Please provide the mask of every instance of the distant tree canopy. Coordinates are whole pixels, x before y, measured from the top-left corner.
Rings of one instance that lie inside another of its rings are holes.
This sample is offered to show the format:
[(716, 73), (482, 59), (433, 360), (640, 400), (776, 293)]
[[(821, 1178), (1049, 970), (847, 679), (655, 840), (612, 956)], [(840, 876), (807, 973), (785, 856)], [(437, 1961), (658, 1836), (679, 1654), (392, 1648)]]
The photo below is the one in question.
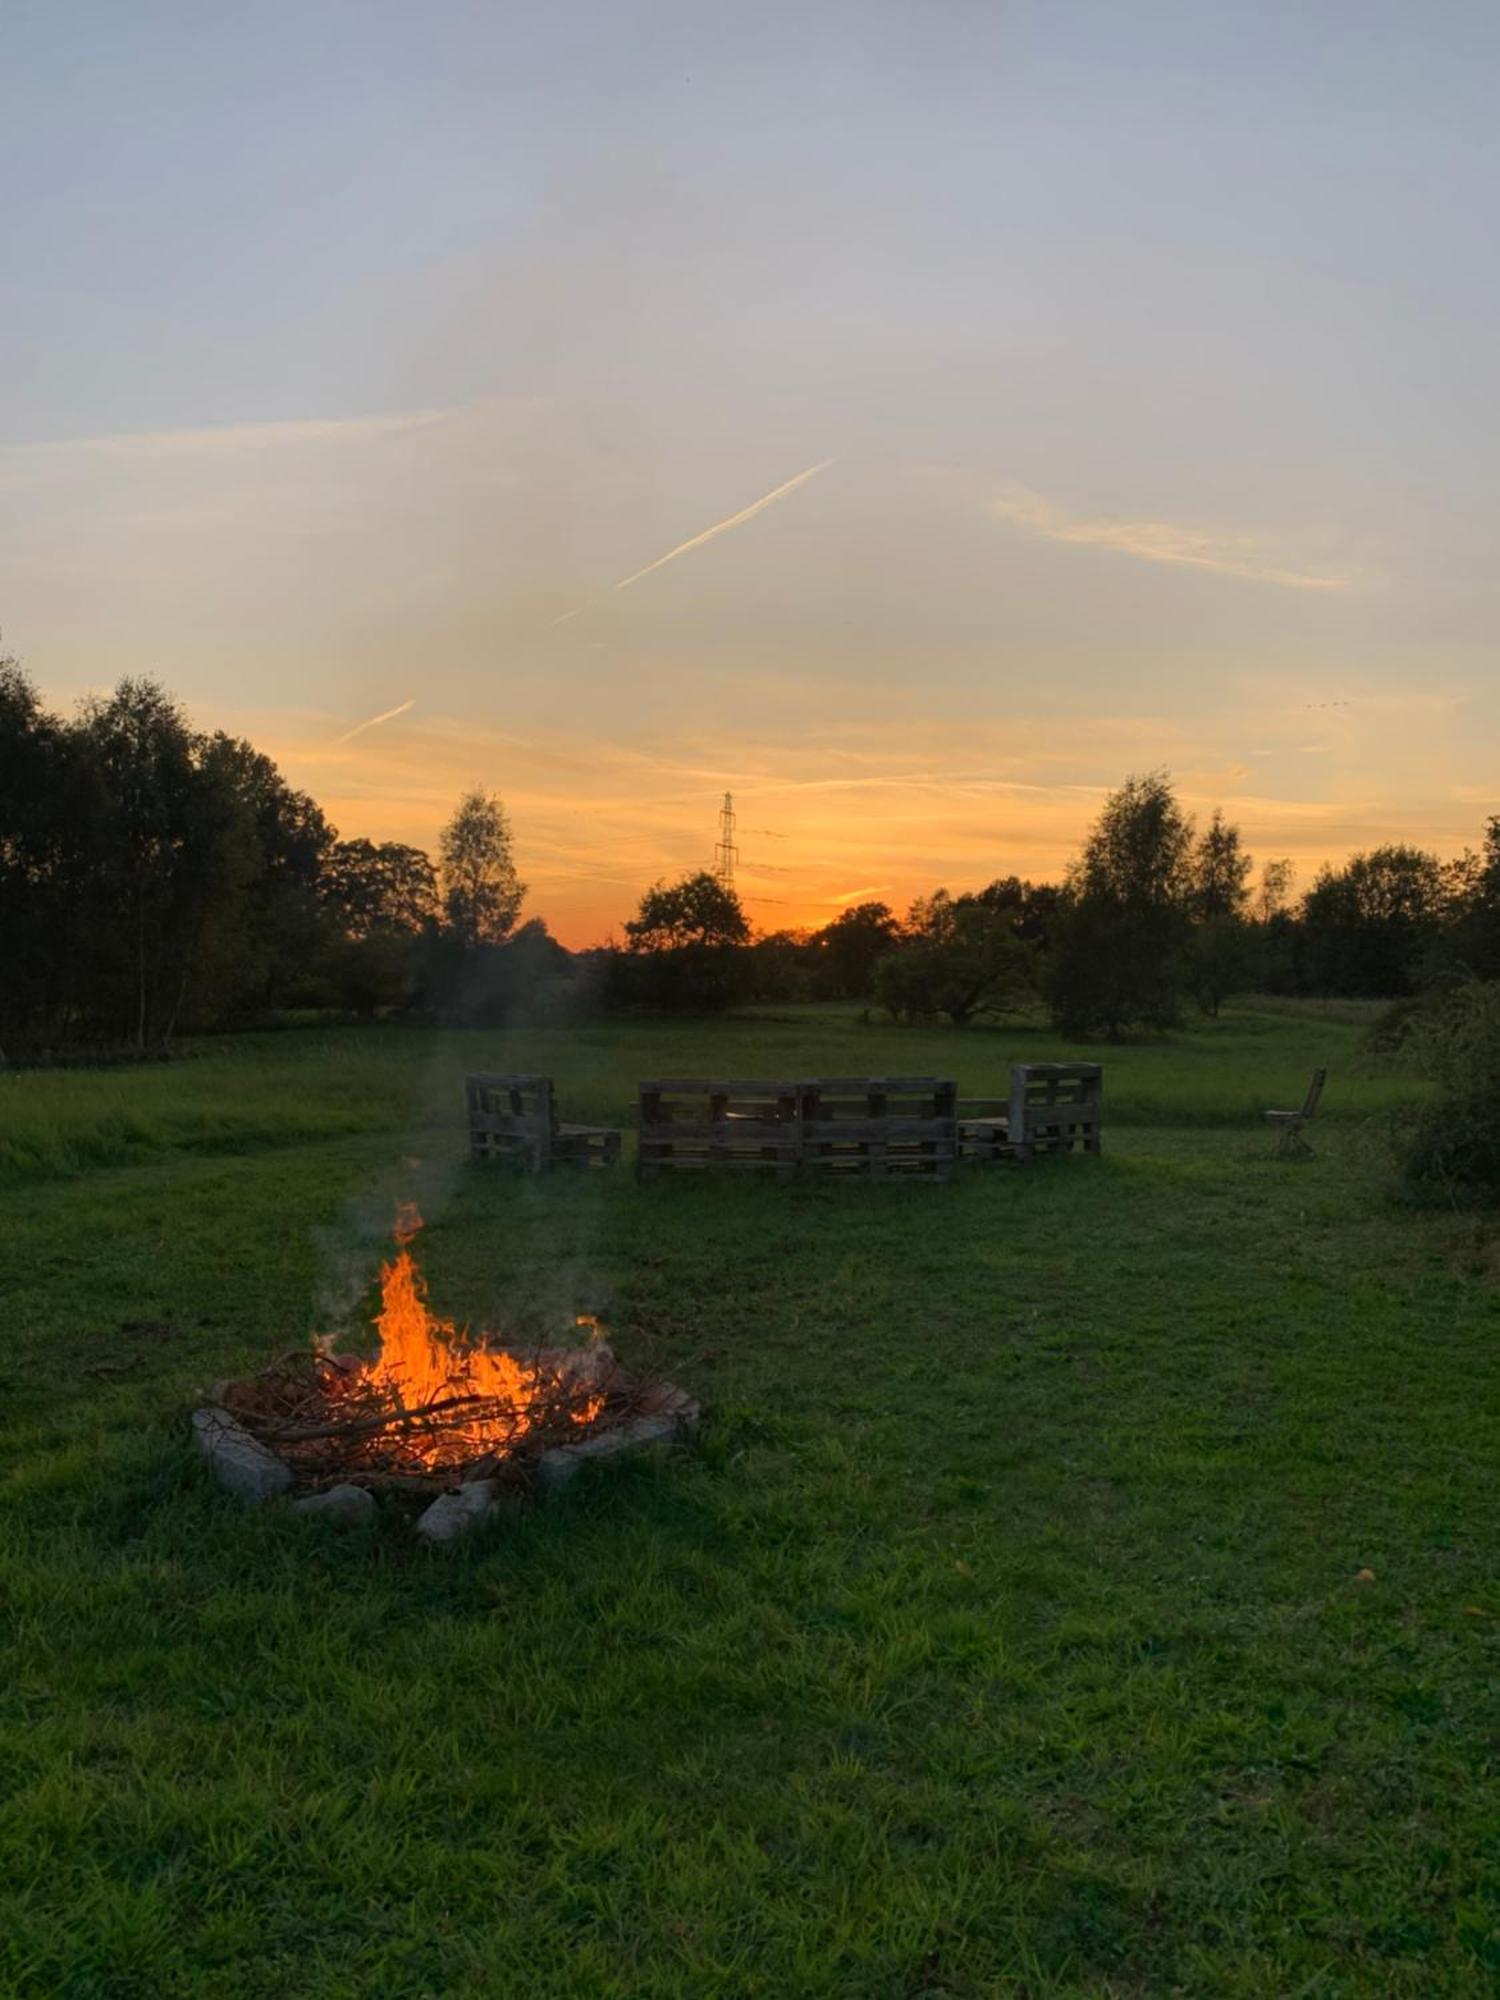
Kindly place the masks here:
[(870, 992), (875, 966), (895, 945), (901, 934), (901, 924), (886, 903), (870, 900), (845, 909), (838, 917), (812, 934), (809, 945), (822, 959), (820, 984), (829, 997), (851, 999), (864, 997)]
[(1012, 933), (1020, 942), (1045, 947), (1062, 901), (1062, 893), (1055, 885), (1034, 884), (1013, 875), (995, 880), (977, 893), (975, 900), (1007, 920)]
[(1249, 902), (1248, 880), (1253, 866), (1252, 858), (1243, 851), (1238, 828), (1225, 822), (1221, 808), (1215, 808), (1208, 827), (1200, 834), (1188, 860), (1188, 897), (1192, 916), (1199, 922), (1244, 918)]
[(1224, 998), (1247, 983), (1252, 962), (1247, 917), (1252, 858), (1243, 851), (1238, 828), (1226, 822), (1220, 809), (1215, 808), (1209, 824), (1197, 839), (1189, 861), (1188, 909), (1194, 926), (1187, 950), (1188, 977), (1201, 1009), (1212, 1016), (1217, 1015)]
[(1440, 976), (1476, 977), (1487, 980), (1500, 979), (1500, 816), (1492, 816), (1487, 823), (1480, 853), (1468, 852), (1451, 868), (1445, 880), (1449, 891), (1451, 930), (1440, 951), (1434, 955), (1434, 968)]
[(328, 856), (323, 883), (324, 899), (350, 937), (361, 940), (381, 931), (402, 935), (415, 935), (437, 920), (440, 907), (434, 868), (428, 855), (420, 849), (396, 842), (374, 843), (366, 839), (334, 842)]
[(1262, 923), (1267, 923), (1287, 913), (1296, 877), (1295, 867), (1291, 859), (1274, 859), (1266, 862), (1262, 867), (1260, 880), (1255, 896), (1255, 916)]
[(750, 996), (755, 972), (749, 947), (750, 927), (734, 890), (707, 871), (696, 871), (671, 884), (658, 882), (644, 893), (636, 916), (626, 923), (627, 950), (614, 956), (605, 990), (609, 1004), (663, 1011), (715, 1012)]
[(440, 855), (444, 909), (448, 928), (462, 944), (471, 947), (501, 943), (512, 932), (524, 900), (526, 886), (517, 878), (509, 819), (499, 799), (480, 788), (465, 794), (440, 837)]
[(1436, 857), (1406, 845), (1389, 845), (1355, 857), (1341, 869), (1323, 868), (1303, 903), (1302, 922), (1306, 939), (1307, 975), (1315, 990), (1383, 998), (1410, 993), (1420, 981), (1424, 959), (1436, 944), (1450, 910), (1448, 883)]
[(999, 1012), (1034, 994), (1033, 950), (1017, 932), (1024, 896), (1014, 901), (986, 892), (952, 898), (944, 888), (912, 904), (900, 948), (884, 956), (875, 968), (874, 992), (881, 1004), (897, 1017), (918, 1020), (944, 1016), (955, 1026), (964, 1026), (982, 1012)]
[(663, 952), (691, 947), (724, 948), (748, 944), (751, 930), (734, 890), (708, 871), (697, 871), (671, 884), (658, 882), (643, 894), (637, 915), (624, 925), (633, 952)]

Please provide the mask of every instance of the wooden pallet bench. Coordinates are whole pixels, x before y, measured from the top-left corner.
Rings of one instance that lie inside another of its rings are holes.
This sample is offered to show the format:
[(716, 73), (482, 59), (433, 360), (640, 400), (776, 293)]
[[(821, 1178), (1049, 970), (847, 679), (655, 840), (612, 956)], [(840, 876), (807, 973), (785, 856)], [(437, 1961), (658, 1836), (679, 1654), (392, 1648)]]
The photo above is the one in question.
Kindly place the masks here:
[(1009, 1097), (959, 1100), (958, 1129), (960, 1158), (982, 1164), (1011, 1159), (1022, 1162), (1039, 1153), (1101, 1150), (1102, 1112), (1102, 1066), (1088, 1063), (1050, 1064), (1013, 1064)]
[(802, 1159), (809, 1170), (844, 1178), (948, 1180), (957, 1160), (957, 1085), (951, 1080), (926, 1077), (812, 1078), (802, 1084)]
[(476, 1074), (466, 1077), (465, 1087), (472, 1157), (477, 1160), (505, 1162), (533, 1174), (558, 1165), (587, 1167), (614, 1165), (621, 1156), (621, 1134), (619, 1129), (560, 1122), (556, 1114), (552, 1078), (538, 1075)]
[(654, 1079), (640, 1083), (637, 1172), (645, 1180), (667, 1171), (723, 1171), (767, 1173), (786, 1180), (803, 1168), (840, 1177), (946, 1179), (957, 1158), (956, 1084), (933, 1078), (863, 1078), (767, 1079)]
[(1024, 1063), (1012, 1067), (1008, 1135), (1017, 1159), (1024, 1162), (1039, 1153), (1067, 1153), (1077, 1148), (1096, 1155), (1101, 1149), (1102, 1115), (1102, 1066), (1094, 1063)]
[(648, 1180), (665, 1171), (728, 1171), (771, 1174), (784, 1180), (794, 1175), (800, 1162), (801, 1096), (797, 1082), (781, 1080), (668, 1078), (642, 1081), (639, 1085), (637, 1176)]

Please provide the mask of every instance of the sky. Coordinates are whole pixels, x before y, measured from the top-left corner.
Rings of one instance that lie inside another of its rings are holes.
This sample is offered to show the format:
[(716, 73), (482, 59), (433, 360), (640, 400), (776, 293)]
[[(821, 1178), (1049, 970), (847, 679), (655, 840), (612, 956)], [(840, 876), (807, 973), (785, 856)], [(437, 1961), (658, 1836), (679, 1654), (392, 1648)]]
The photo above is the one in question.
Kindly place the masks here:
[(615, 931), (650, 881), (710, 862), (722, 792), (735, 794), (746, 907), (761, 928), (824, 922), (850, 903), (1060, 872), (1109, 789), (1129, 773), (1165, 765), (1195, 812), (1222, 805), (1259, 859), (1292, 856), (1304, 887), (1320, 862), (1393, 838), (1456, 853), (1500, 807), (1500, 708), (1496, 696), (1500, 268), (1492, 241), (1500, 147), (1500, 11), (1488, 4), (1085, 4), (715, 4), (145, 0), (6, 0), (0, 34), (0, 634), (59, 708), (130, 673), (161, 679), (201, 724), (249, 736), (351, 836), (433, 844), (460, 793), (481, 784), (506, 800), (532, 913), (575, 946)]

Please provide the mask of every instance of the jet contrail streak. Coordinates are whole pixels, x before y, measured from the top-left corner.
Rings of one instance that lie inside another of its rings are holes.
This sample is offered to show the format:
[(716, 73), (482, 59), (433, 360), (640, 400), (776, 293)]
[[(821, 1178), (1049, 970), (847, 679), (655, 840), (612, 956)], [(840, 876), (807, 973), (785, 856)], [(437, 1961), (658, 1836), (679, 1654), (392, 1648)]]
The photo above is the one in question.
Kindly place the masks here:
[(748, 520), (833, 464), (835, 460), (829, 459), (807, 468), (736, 513), (694, 536), (614, 585), (615, 590), (625, 590), (656, 570)]
[(368, 730), (403, 714), (415, 706), (415, 699), (413, 698), (394, 708), (376, 715), (359, 724), (334, 740), (335, 745), (344, 744)]

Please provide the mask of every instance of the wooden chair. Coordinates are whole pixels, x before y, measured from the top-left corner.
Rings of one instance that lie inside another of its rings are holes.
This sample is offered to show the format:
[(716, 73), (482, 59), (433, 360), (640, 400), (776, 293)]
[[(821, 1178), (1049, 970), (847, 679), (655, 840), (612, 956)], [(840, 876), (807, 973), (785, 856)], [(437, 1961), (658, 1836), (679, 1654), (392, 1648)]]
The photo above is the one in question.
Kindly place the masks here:
[(1316, 1114), (1328, 1071), (1320, 1067), (1314, 1071), (1303, 1103), (1298, 1110), (1268, 1110), (1264, 1115), (1279, 1131), (1278, 1155), (1285, 1157), (1301, 1154), (1310, 1155), (1312, 1150), (1302, 1136), (1302, 1129)]
[(616, 1164), (620, 1156), (621, 1133), (616, 1129), (559, 1122), (555, 1113), (553, 1080), (547, 1076), (479, 1074), (465, 1078), (472, 1158), (504, 1161), (534, 1174), (561, 1164), (584, 1166)]

